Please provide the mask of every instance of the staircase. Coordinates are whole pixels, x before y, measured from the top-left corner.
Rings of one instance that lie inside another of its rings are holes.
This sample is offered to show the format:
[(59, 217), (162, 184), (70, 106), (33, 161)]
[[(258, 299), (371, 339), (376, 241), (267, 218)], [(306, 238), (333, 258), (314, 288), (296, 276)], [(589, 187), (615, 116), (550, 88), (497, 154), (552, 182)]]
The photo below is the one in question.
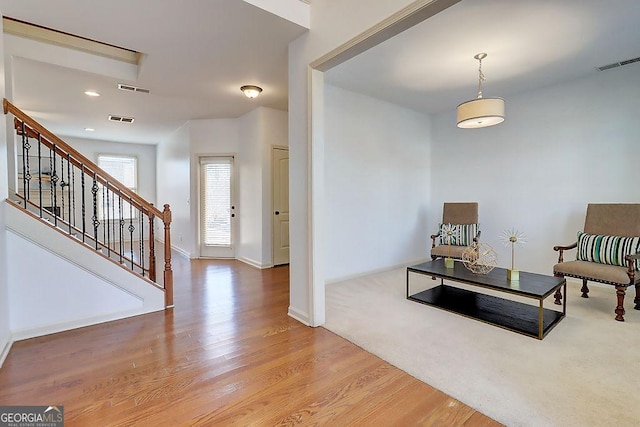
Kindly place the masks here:
[[(136, 297), (145, 298), (136, 294), (144, 294), (146, 290), (137, 291), (130, 288), (133, 282), (140, 282), (164, 293), (164, 308), (173, 308), (173, 273), (171, 263), (171, 243), (170, 234), (171, 212), (167, 204), (160, 210), (117, 180), (5, 99), (3, 105), (5, 114), (12, 114), (16, 136), (15, 143), (17, 160), (15, 181), (16, 194), (7, 201), (14, 209), (7, 207), (8, 219), (13, 218), (15, 231), (39, 246), (44, 247), (77, 264), (81, 269), (90, 270), (99, 264), (108, 269), (115, 265), (120, 272), (105, 270), (97, 274), (109, 280), (124, 275), (115, 286)], [(156, 247), (162, 247), (159, 256), (164, 267), (161, 275), (157, 274)], [(45, 234), (49, 236), (44, 242), (37, 241)], [(51, 231), (37, 230), (43, 224)], [(96, 262), (96, 256), (102, 258), (102, 262)]]

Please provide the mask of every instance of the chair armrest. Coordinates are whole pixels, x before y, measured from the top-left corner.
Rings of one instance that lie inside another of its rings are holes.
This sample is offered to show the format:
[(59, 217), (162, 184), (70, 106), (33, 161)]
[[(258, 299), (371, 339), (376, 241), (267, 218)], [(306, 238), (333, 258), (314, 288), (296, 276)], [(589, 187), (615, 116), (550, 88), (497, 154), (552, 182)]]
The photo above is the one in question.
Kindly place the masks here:
[(640, 252), (637, 253), (632, 255), (627, 255), (626, 254), (625, 259), (630, 260), (636, 260), (640, 259)]
[(628, 274), (632, 277), (634, 276), (635, 272), (635, 266), (636, 260), (640, 259), (640, 252), (639, 252), (635, 254), (630, 254), (625, 256), (625, 260), (627, 261), (628, 265)]
[(436, 246), (436, 237), (437, 239), (440, 235), (440, 232), (437, 232), (439, 233), (430, 236), (430, 237), (432, 240), (432, 248), (435, 248)]
[(574, 243), (570, 245), (566, 246), (564, 246), (558, 245), (553, 247), (553, 250), (559, 252), (558, 263), (562, 263), (563, 261), (563, 251), (573, 249), (577, 247), (577, 242)]

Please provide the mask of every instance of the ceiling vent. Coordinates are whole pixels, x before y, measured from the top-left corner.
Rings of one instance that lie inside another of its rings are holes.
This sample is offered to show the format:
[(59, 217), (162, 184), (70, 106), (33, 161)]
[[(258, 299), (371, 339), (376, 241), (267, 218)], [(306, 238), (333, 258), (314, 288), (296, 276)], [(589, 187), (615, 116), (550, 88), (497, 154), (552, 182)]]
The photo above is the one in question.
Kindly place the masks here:
[(126, 91), (135, 92), (146, 93), (146, 94), (150, 93), (150, 90), (142, 88), (129, 85), (122, 84), (118, 84), (118, 89)]
[(119, 116), (115, 115), (109, 115), (108, 120), (109, 118), (109, 121), (119, 122), (128, 123), (132, 123), (134, 122), (134, 118), (130, 117)]
[(635, 57), (637, 58), (634, 58), (623, 61), (602, 66), (596, 68), (600, 71), (604, 71), (610, 69), (615, 68), (634, 63), (640, 61), (640, 57)]

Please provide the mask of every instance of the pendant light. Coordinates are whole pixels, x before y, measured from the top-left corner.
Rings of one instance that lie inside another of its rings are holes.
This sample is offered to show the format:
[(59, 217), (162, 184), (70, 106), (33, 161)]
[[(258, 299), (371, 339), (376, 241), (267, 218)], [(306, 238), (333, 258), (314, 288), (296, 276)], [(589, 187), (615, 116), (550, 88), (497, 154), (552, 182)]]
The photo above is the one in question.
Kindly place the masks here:
[(473, 57), (479, 61), (479, 71), (478, 94), (476, 99), (470, 100), (460, 104), (457, 107), (457, 126), (460, 128), (478, 128), (496, 125), (503, 122), (505, 118), (505, 104), (504, 99), (497, 97), (483, 98), (482, 87), (482, 83), (485, 79), (482, 69), (482, 59), (486, 58), (487, 53), (479, 53)]

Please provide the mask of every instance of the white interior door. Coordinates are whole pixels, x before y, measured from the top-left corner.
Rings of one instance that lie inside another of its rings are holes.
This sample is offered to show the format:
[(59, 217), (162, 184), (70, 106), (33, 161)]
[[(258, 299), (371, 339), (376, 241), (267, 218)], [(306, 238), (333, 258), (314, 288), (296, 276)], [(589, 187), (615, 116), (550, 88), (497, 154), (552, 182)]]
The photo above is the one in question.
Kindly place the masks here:
[(233, 157), (201, 157), (199, 162), (200, 188), (200, 256), (216, 258), (235, 258), (235, 253), (234, 243), (235, 231), (234, 172), (233, 163)]
[(272, 151), (273, 197), (273, 211), (272, 215), (273, 221), (273, 265), (289, 264), (289, 257), (290, 253), (289, 246), (289, 154), (288, 149), (274, 147)]

